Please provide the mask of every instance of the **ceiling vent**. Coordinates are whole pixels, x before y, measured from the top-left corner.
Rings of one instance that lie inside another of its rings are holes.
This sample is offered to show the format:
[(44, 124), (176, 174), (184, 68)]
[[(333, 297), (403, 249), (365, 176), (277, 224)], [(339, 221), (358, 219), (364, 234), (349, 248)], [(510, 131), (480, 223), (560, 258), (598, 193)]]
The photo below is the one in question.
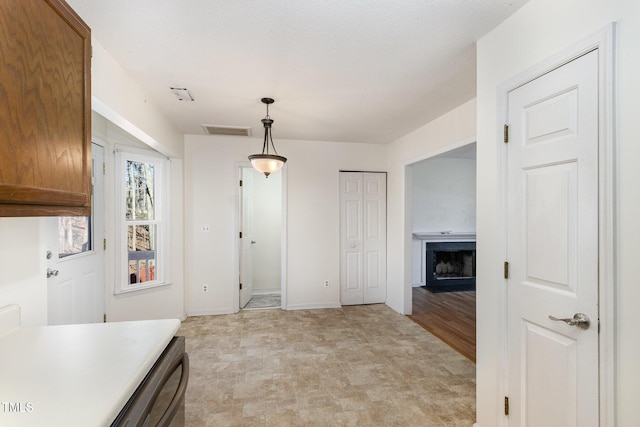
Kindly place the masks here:
[(187, 88), (185, 88), (171, 87), (170, 90), (177, 96), (178, 100), (183, 101), (194, 101), (194, 99)]
[(251, 127), (224, 126), (218, 125), (211, 125), (201, 124), (206, 134), (211, 135), (241, 136), (251, 136)]

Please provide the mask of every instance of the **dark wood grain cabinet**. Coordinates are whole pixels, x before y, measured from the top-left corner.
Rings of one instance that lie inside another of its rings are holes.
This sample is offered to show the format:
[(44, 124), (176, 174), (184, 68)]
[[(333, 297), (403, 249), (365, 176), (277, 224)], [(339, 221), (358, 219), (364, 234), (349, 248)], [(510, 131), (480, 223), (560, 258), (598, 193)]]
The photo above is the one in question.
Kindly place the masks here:
[(0, 5), (0, 216), (33, 216), (86, 215), (91, 212), (91, 44), (90, 29), (64, 0), (1, 0)]

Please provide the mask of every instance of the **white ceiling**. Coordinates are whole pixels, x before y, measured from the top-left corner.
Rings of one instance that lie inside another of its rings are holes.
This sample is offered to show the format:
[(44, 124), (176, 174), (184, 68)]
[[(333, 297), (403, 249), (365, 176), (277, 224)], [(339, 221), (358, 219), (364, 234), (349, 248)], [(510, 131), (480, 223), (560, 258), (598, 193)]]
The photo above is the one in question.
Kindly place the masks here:
[[(475, 41), (521, 7), (526, 0), (143, 0), (66, 0), (92, 28), (92, 35), (141, 85), (181, 132), (191, 134), (204, 134), (201, 124), (252, 127), (253, 136), (261, 136), (265, 107), (259, 100), (271, 96), (276, 102), (270, 107), (274, 138), (354, 142), (388, 143), (416, 129), (455, 107), (475, 97)], [(179, 101), (169, 87), (187, 87), (196, 102)]]

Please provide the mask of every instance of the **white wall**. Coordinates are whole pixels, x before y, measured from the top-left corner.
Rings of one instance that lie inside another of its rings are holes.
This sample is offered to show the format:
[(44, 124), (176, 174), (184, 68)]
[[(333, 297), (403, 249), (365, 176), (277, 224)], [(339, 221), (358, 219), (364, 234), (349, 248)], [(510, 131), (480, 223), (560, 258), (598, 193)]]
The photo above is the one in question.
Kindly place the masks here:
[[(339, 306), (339, 170), (359, 170), (382, 171), (386, 169), (387, 145), (277, 140), (276, 145), (279, 153), (287, 157), (286, 201), (287, 237), (286, 242), (286, 301), (289, 309)], [(248, 155), (260, 151), (262, 140), (254, 138), (186, 135), (185, 140), (186, 235), (187, 311), (189, 315), (233, 312), (237, 307), (238, 268), (237, 263), (237, 164), (246, 163)], [(211, 233), (200, 233), (201, 224), (211, 224)], [(209, 284), (209, 292), (202, 293), (202, 284)], [(323, 280), (330, 280), (329, 288), (323, 287)]]
[(45, 221), (39, 218), (0, 218), (0, 307), (10, 304), (17, 304), (21, 306), (21, 321), (23, 326), (39, 326), (47, 324), (46, 236)]
[(637, 402), (637, 386), (640, 382), (640, 345), (636, 323), (640, 293), (637, 271), (638, 243), (640, 239), (640, 198), (638, 194), (640, 147), (640, 122), (637, 118), (640, 68), (640, 3), (636, 0), (532, 0), (478, 42), (477, 84), (478, 140), (478, 210), (477, 215), (478, 257), (477, 286), (477, 400), (478, 422), (481, 427), (499, 426), (501, 402), (499, 391), (500, 367), (497, 362), (500, 358), (498, 313), (496, 309), (500, 293), (500, 267), (503, 261), (493, 248), (500, 247), (498, 176), (498, 150), (501, 129), (497, 120), (497, 88), (500, 84), (598, 30), (613, 21), (618, 21), (616, 115), (615, 131), (617, 138), (617, 252), (616, 315), (617, 319), (615, 399), (617, 426), (640, 426), (640, 407)]
[(387, 195), (388, 199), (387, 208), (388, 285), (387, 304), (392, 308), (402, 314), (411, 314), (412, 262), (412, 169), (409, 165), (454, 149), (475, 142), (476, 120), (476, 100), (471, 100), (411, 133), (393, 142), (389, 148)]
[(443, 231), (464, 232), (474, 232), (476, 227), (475, 221), (476, 211), (476, 159), (468, 159), (437, 157), (417, 163), (412, 167), (413, 197), (413, 232), (439, 232)]
[(140, 320), (166, 318), (186, 318), (184, 307), (183, 224), (183, 159), (171, 159), (167, 173), (169, 177), (169, 218), (171, 233), (169, 244), (170, 255), (169, 259), (170, 285), (116, 295), (116, 278), (114, 274), (118, 248), (114, 248), (115, 236), (119, 223), (116, 218), (113, 206), (115, 206), (114, 191), (115, 178), (112, 172), (116, 169), (114, 162), (114, 146), (130, 146), (136, 148), (150, 149), (146, 145), (98, 114), (94, 113), (92, 119), (94, 138), (105, 145), (105, 161), (108, 173), (105, 182), (106, 195), (105, 204), (107, 208), (105, 218), (107, 245), (105, 270), (106, 290), (106, 312), (109, 321)]
[(250, 168), (244, 170), (254, 174), (254, 180), (253, 205), (254, 209), (253, 218), (253, 239), (256, 243), (253, 249), (253, 267), (254, 278), (253, 283), (254, 293), (275, 293), (280, 292), (281, 280), (282, 200), (282, 173), (273, 173), (267, 178), (261, 173)]

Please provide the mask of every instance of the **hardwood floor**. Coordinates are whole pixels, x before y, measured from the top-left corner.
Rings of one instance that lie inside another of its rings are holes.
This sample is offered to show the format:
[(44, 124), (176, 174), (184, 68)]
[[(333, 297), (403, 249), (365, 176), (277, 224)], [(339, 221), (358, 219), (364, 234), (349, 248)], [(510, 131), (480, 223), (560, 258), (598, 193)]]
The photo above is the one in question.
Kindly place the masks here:
[(470, 360), (475, 363), (476, 359), (476, 291), (460, 292), (449, 292), (433, 293), (422, 287), (413, 287), (413, 295), (412, 314), (408, 317)]

